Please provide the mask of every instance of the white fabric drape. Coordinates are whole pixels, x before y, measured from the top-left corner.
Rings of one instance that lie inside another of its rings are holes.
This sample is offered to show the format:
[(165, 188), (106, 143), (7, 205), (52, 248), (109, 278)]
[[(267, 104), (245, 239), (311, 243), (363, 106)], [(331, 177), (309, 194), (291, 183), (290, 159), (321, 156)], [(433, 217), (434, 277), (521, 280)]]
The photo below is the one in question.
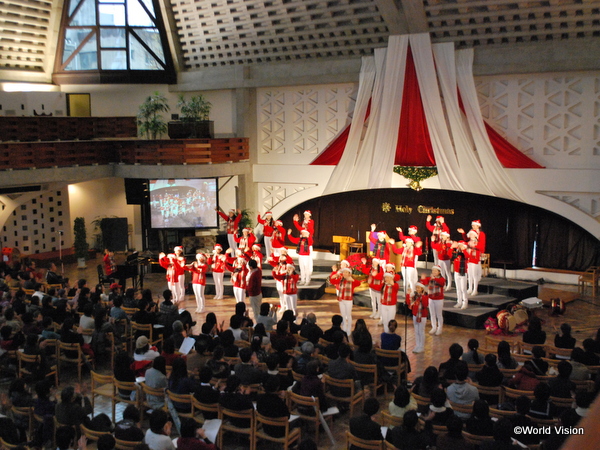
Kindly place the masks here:
[(326, 195), (347, 190), (348, 186), (348, 174), (352, 172), (356, 166), (357, 160), (365, 119), (367, 109), (372, 93), (375, 76), (375, 63), (373, 57), (363, 57), (359, 81), (359, 85), (355, 107), (347, 142), (344, 151), (340, 160), (333, 172), (323, 194)]
[(439, 83), (444, 101), (444, 105), (453, 141), (459, 168), (458, 176), (464, 189), (482, 194), (493, 195), (492, 191), (488, 186), (484, 173), (476, 154), (468, 126), (460, 109), (457, 88), (454, 43), (441, 43), (432, 46)]
[(368, 188), (382, 188), (391, 187), (394, 161), (398, 136), (399, 121), (402, 102), (402, 98), (408, 41), (408, 36), (390, 36), (388, 41), (382, 97), (380, 112), (380, 118), (377, 128), (375, 147), (369, 178)]
[(504, 198), (522, 201), (522, 196), (513, 180), (501, 164), (496, 155), (488, 136), (480, 109), (472, 70), (474, 53), (472, 48), (458, 51), (456, 55), (457, 77), (457, 83), (463, 103), (472, 137), (488, 184), (495, 195)]
[[(444, 189), (464, 191), (460, 178), (460, 170), (446, 122), (438, 85), (429, 34), (423, 33), (419, 34), (409, 35), (411, 48), (421, 95), (431, 142), (434, 153), (441, 188)], [(391, 166), (387, 166), (388, 171)]]

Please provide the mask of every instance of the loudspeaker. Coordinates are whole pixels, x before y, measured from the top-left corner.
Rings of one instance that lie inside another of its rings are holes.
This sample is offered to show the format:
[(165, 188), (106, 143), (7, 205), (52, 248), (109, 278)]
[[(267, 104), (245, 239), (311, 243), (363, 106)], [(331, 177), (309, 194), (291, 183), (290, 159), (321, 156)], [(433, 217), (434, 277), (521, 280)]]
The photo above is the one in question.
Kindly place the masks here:
[(144, 204), (146, 197), (148, 186), (148, 180), (144, 179), (138, 179), (124, 178), (125, 185), (126, 201), (128, 205), (140, 205)]
[(105, 247), (112, 251), (126, 251), (128, 244), (128, 225), (127, 218), (102, 218), (100, 227), (102, 231), (102, 235)]

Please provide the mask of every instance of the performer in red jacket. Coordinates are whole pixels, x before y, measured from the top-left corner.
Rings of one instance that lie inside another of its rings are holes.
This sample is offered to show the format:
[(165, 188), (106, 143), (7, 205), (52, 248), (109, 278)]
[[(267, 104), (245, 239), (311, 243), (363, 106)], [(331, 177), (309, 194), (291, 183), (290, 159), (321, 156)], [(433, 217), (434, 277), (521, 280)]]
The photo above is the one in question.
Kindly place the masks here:
[(381, 293), (381, 317), (385, 333), (389, 333), (389, 322), (395, 318), (397, 309), (397, 298), (399, 289), (399, 285), (394, 280), (394, 274), (387, 271), (384, 275), (384, 282)]
[(372, 232), (370, 235), (370, 241), (373, 245), (373, 256), (380, 260), (384, 260), (386, 263), (389, 262), (390, 249), (391, 245), (388, 241), (387, 233), (384, 231), (378, 231), (376, 240), (373, 236), (376, 226), (375, 224), (371, 224), (371, 228)]
[[(178, 285), (176, 290), (173, 294), (173, 303), (179, 303), (185, 301), (185, 271), (180, 276), (178, 280)], [(185, 268), (186, 262), (185, 255), (184, 257), (183, 247), (179, 246), (174, 247), (174, 252), (178, 261), (182, 268)]]
[(279, 220), (277, 220), (272, 234), (271, 243), (273, 253), (277, 256), (279, 256), (282, 249), (285, 249), (285, 230), (283, 227), (283, 223)]
[(275, 278), (282, 283), (284, 298), (284, 302), (287, 309), (291, 309), (296, 316), (297, 312), (297, 304), (298, 282), (299, 277), (295, 270), (294, 264), (287, 264), (285, 273), (273, 273), (274, 278)]
[(207, 264), (211, 267), (212, 271), (213, 280), (215, 284), (215, 295), (213, 299), (217, 300), (223, 298), (224, 290), (224, 272), (226, 268), (226, 256), (222, 252), (222, 247), (220, 244), (216, 244), (213, 249), (212, 256), (208, 260)]
[(205, 302), (205, 297), (206, 273), (208, 269), (207, 260), (206, 256), (199, 252), (196, 255), (196, 261), (190, 264), (185, 266), (185, 270), (192, 272), (192, 285), (197, 305), (196, 313), (204, 312)]
[[(471, 224), (471, 231), (475, 232), (477, 236), (477, 248), (483, 253), (485, 253), (486, 243), (486, 237), (485, 233), (481, 229), (481, 224), (480, 220), (473, 220)], [(465, 232), (463, 228), (458, 228), (457, 231), (462, 234), (463, 238), (465, 241), (469, 239)]]
[(238, 210), (230, 209), (228, 216), (217, 208), (215, 209), (221, 217), (227, 224), (227, 234), (229, 246), (234, 252), (237, 248), (237, 246), (234, 235), (238, 235), (237, 234), (239, 223), (242, 217), (242, 212), (239, 208)]
[(457, 304), (453, 306), (456, 308), (466, 309), (468, 305), (467, 282), (468, 261), (465, 253), (467, 246), (464, 241), (456, 242), (452, 245), (453, 251), (451, 259), (453, 267), (457, 293)]
[(297, 251), (300, 269), (300, 283), (306, 285), (310, 283), (313, 271), (313, 264), (312, 253), (313, 239), (308, 229), (302, 229), (300, 232), (300, 237), (297, 238), (291, 235), (292, 230), (288, 228), (288, 239), (293, 243), (297, 245)]
[(381, 317), (381, 292), (383, 285), (384, 266), (385, 262), (376, 258), (372, 258), (372, 266), (366, 266), (366, 259), (364, 259), (362, 272), (368, 275), (367, 281), (369, 285), (369, 291), (371, 300), (372, 314), (368, 317), (377, 319)]
[(178, 288), (179, 284), (179, 279), (184, 273), (184, 267), (181, 263), (173, 253), (166, 255), (163, 251), (159, 255), (159, 263), (166, 271), (166, 276), (168, 287), (173, 294), (173, 303), (176, 303), (175, 296), (175, 292)]
[(250, 252), (253, 244), (257, 240), (251, 229), (247, 227), (242, 230), (242, 235), (240, 236), (234, 233), (234, 239), (236, 243), (238, 248), (244, 253)]
[(468, 270), (467, 274), (468, 282), (467, 293), (471, 296), (477, 295), (478, 291), (478, 285), (482, 275), (481, 256), (482, 252), (479, 250), (478, 245), (477, 235), (475, 231), (471, 230), (467, 235), (469, 239), (465, 253), (466, 253), (468, 261)]
[(448, 236), (450, 231), (448, 226), (445, 224), (445, 220), (443, 216), (437, 216), (434, 225), (430, 224), (432, 217), (431, 215), (428, 215), (426, 219), (426, 226), (428, 230), (432, 233), (431, 240), (432, 248), (434, 259), (434, 264), (439, 265), (438, 256), (438, 251), (433, 244), (439, 241), (441, 236), (441, 232), (447, 232)]
[(422, 276), (421, 283), (426, 286), (429, 299), (429, 308), (432, 327), (429, 334), (441, 335), (443, 326), (443, 314), (444, 292), (446, 281), (441, 275), (441, 267), (435, 264), (432, 268), (430, 277)]
[(441, 267), (441, 274), (446, 280), (446, 290), (451, 289), (452, 283), (452, 274), (450, 260), (452, 253), (452, 246), (453, 242), (449, 238), (449, 233), (444, 231), (439, 235), (441, 236), (439, 240), (432, 244), (433, 249), (437, 250), (438, 265)]
[(260, 250), (261, 250), (261, 245), (256, 243), (252, 244), (252, 249), (251, 253), (248, 253), (248, 259), (253, 259), (256, 261), (259, 268), (262, 266), (262, 261), (264, 257)]
[(288, 308), (284, 294), (283, 282), (279, 278), (279, 276), (284, 276), (287, 271), (287, 265), (293, 263), (292, 259), (286, 254), (278, 256), (273, 255), (268, 261), (273, 267), (272, 271), (272, 275), (276, 282), (276, 287), (277, 291), (278, 291), (281, 309), (283, 311), (287, 310)]
[(275, 222), (272, 216), (272, 212), (269, 211), (264, 213), (264, 220), (259, 213), (257, 217), (257, 222), (263, 225), (263, 236), (266, 255), (270, 255), (272, 251), (271, 242), (272, 235), (274, 230)]
[[(227, 257), (227, 268), (231, 273), (231, 280), (233, 287), (234, 296), (237, 303), (244, 302), (245, 298), (245, 291), (247, 284), (247, 273), (248, 275), (247, 259), (239, 248), (235, 253), (235, 257)], [(231, 249), (229, 249), (225, 252), (231, 253)]]
[(408, 231), (408, 236), (404, 235), (401, 227), (397, 227), (396, 230), (397, 230), (399, 234), (399, 238), (403, 243), (407, 238), (411, 238), (414, 242), (416, 244), (419, 242), (421, 242), (421, 238), (417, 236), (418, 228), (414, 225), (410, 225)]
[(414, 241), (410, 238), (406, 238), (405, 242), (402, 248), (399, 249), (392, 245), (393, 252), (402, 255), (401, 264), (401, 269), (404, 287), (404, 292), (413, 291), (418, 279), (416, 264), (418, 256), (422, 254), (421, 243), (415, 245)]
[(352, 323), (352, 310), (354, 289), (359, 286), (361, 282), (353, 278), (351, 269), (347, 267), (344, 267), (338, 271), (337, 269), (337, 265), (334, 265), (332, 274), (330, 276), (330, 281), (336, 286), (337, 296), (340, 308), (340, 313), (343, 318), (342, 330), (349, 334), (351, 333)]
[(427, 318), (429, 301), (428, 295), (425, 292), (425, 286), (421, 283), (417, 283), (415, 291), (407, 293), (406, 298), (406, 303), (413, 315), (413, 322), (415, 333), (415, 346), (412, 353), (421, 353), (424, 351), (425, 337), (425, 330)]
[(310, 210), (306, 210), (303, 214), (304, 217), (302, 223), (299, 222), (299, 217), (296, 213), (293, 218), (294, 225), (298, 231), (302, 231), (304, 229), (309, 231), (310, 235), (314, 237), (315, 231), (315, 223), (312, 218), (312, 214)]

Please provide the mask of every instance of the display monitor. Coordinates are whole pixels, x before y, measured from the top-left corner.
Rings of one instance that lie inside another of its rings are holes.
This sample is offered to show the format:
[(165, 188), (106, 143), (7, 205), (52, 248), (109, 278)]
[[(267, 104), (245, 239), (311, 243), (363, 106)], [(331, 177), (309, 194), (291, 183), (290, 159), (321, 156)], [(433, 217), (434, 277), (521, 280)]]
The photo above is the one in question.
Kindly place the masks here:
[(199, 179), (159, 179), (149, 180), (151, 228), (214, 228), (218, 226), (218, 217), (215, 209), (218, 205), (217, 190), (217, 178), (201, 178)]

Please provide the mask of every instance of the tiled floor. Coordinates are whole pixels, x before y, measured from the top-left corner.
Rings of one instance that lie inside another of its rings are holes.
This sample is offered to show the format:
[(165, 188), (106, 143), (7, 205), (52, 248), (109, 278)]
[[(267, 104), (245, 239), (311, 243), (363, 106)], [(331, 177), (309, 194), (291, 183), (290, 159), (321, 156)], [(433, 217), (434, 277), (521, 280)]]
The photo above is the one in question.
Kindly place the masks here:
[[(415, 355), (411, 351), (414, 345), (412, 324), (402, 316), (398, 316), (399, 326), (398, 332), (406, 343), (412, 368), (409, 378), (411, 380), (422, 373), (428, 365), (437, 365), (447, 359), (447, 348), (456, 341), (465, 347), (470, 338), (477, 338), (482, 346), (485, 339), (485, 331), (460, 328), (452, 326), (445, 326), (442, 336), (433, 336), (426, 334), (425, 352)], [(580, 344), (585, 338), (594, 336), (600, 324), (600, 298), (583, 297), (584, 299), (569, 303), (564, 317), (550, 317), (548, 309), (537, 310), (536, 314), (545, 321), (544, 329), (551, 338), (562, 322), (569, 322), (573, 328), (573, 334)], [(319, 325), (324, 329), (329, 328), (331, 315), (340, 311), (334, 295), (326, 294), (322, 299), (298, 301), (299, 316), (312, 311), (317, 315)], [(349, 418), (347, 413), (334, 421), (333, 432), (337, 444), (331, 445), (324, 433), (320, 434), (319, 448), (345, 448), (345, 434)], [(235, 301), (233, 297), (213, 302), (210, 295), (207, 301), (207, 310), (215, 313), (219, 321), (228, 319), (233, 312)], [(86, 278), (92, 286), (97, 281), (96, 268), (97, 261), (89, 261), (87, 269), (79, 270), (72, 266), (66, 266), (66, 271), (71, 280)], [(373, 336), (374, 341), (378, 341), (383, 327), (377, 325), (376, 320), (369, 319), (370, 309), (362, 307), (353, 307), (353, 319), (364, 318)], [(148, 274), (145, 279), (144, 287), (152, 289), (157, 294), (167, 287), (163, 274)], [(198, 321), (197, 332), (204, 321), (205, 313), (199, 314), (194, 313), (195, 307), (193, 296), (186, 296), (186, 307)], [(110, 416), (110, 403), (99, 399), (96, 403), (96, 413), (105, 412)], [(545, 284), (540, 289), (549, 288), (567, 291), (577, 290), (576, 286)], [(74, 373), (63, 371), (61, 378), (61, 387), (74, 381)], [(387, 398), (379, 397), (382, 408), (386, 407), (393, 394), (388, 394)], [(248, 447), (228, 442), (225, 448), (239, 449)], [(124, 405), (120, 404), (117, 408), (117, 420), (120, 420)], [(100, 372), (110, 372), (109, 367), (99, 366)], [(263, 301), (274, 302), (277, 300), (267, 298)], [(311, 431), (304, 436), (314, 437)], [(520, 339), (519, 335), (511, 339)]]

